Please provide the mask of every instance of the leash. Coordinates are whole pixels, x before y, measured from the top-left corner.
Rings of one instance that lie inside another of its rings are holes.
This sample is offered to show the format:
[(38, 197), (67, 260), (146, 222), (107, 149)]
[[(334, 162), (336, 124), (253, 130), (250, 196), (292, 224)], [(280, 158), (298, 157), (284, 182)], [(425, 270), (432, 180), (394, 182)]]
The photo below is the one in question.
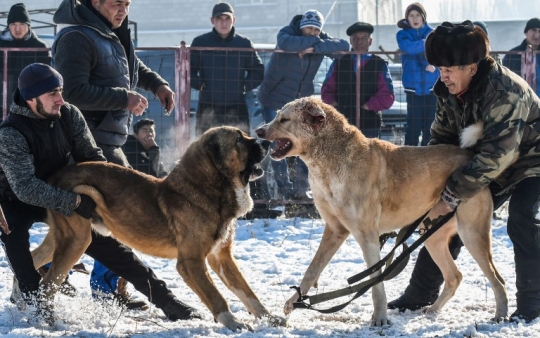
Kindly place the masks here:
[[(348, 284), (353, 284), (367, 277), (373, 273), (381, 269), (386, 265), (386, 269), (379, 275), (356, 285), (351, 285), (345, 288), (312, 296), (302, 295), (299, 286), (290, 287), (298, 292), (299, 297), (295, 303), (293, 303), (293, 308), (308, 309), (327, 314), (336, 312), (343, 309), (353, 301), (362, 295), (375, 285), (385, 280), (390, 280), (399, 274), (406, 266), (411, 253), (436, 231), (449, 221), (455, 215), (456, 209), (432, 221), (425, 218), (429, 212), (427, 212), (408, 227), (402, 229), (399, 233), (393, 249), (381, 260), (371, 267), (347, 279)], [(348, 301), (342, 304), (326, 309), (317, 309), (312, 306), (323, 302), (355, 293), (357, 293)], [(427, 229), (409, 248), (405, 242), (422, 222), (422, 220)], [(401, 245), (403, 245), (403, 252), (391, 263), (395, 250)]]

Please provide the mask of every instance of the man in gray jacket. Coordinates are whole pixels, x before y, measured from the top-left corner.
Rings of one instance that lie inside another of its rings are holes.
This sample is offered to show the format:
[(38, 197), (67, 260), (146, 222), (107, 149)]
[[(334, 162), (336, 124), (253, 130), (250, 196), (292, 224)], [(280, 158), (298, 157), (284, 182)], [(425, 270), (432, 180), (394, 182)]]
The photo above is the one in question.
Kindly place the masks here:
[[(133, 90), (138, 87), (148, 91), (158, 97), (166, 111), (170, 113), (174, 106), (174, 94), (166, 81), (143, 64), (136, 55), (134, 46), (131, 40), (127, 17), (129, 10), (130, 0), (63, 0), (52, 19), (61, 28), (51, 49), (54, 66), (64, 78), (64, 95), (67, 101), (75, 105), (80, 109), (97, 144), (102, 150), (107, 161), (128, 167), (129, 163), (121, 148), (126, 142), (133, 114), (140, 116), (148, 106), (146, 98)], [(115, 293), (118, 276), (106, 269), (97, 262), (94, 266), (91, 282), (92, 289), (106, 293)]]

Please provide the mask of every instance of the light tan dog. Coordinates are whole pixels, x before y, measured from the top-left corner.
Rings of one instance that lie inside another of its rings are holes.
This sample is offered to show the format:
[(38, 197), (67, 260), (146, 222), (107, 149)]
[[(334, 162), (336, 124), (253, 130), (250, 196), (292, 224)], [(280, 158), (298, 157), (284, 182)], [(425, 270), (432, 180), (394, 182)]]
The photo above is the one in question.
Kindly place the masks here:
[[(399, 147), (384, 141), (366, 138), (356, 127), (350, 125), (343, 116), (332, 107), (315, 98), (302, 98), (287, 104), (277, 114), (274, 120), (258, 129), (258, 136), (275, 142), (269, 154), (276, 161), (288, 156), (299, 156), (306, 164), (309, 170), (309, 181), (316, 206), (326, 225), (320, 245), (300, 284), (301, 294), (306, 294), (316, 283), (322, 271), (348, 236), (352, 234), (361, 247), (366, 262), (369, 268), (380, 260), (379, 235), (407, 226), (420, 217), (438, 202), (450, 174), (470, 161), (472, 154), (456, 146), (442, 145), (423, 147)], [(495, 319), (501, 319), (507, 316), (507, 299), (504, 281), (496, 270), (492, 260), (491, 247), (491, 235), (492, 199), (488, 190), (484, 189), (474, 197), (458, 207), (456, 216), (426, 241), (425, 245), (442, 272), (445, 280), (444, 290), (436, 301), (427, 311), (439, 311), (454, 294), (462, 278), (448, 250), (448, 240), (457, 230), (465, 245), (488, 279), (494, 290), (496, 302)], [(387, 315), (387, 302), (383, 284), (379, 283), (372, 290), (374, 309), (372, 325), (390, 324)], [(299, 298), (297, 293), (286, 302), (284, 311), (288, 315), (293, 309), (293, 303)]]
[(257, 140), (233, 127), (212, 128), (190, 145), (180, 161), (166, 178), (158, 179), (127, 168), (112, 164), (91, 162), (66, 167), (51, 178), (49, 183), (65, 189), (89, 195), (97, 204), (93, 219), (87, 220), (75, 213), (70, 217), (48, 210), (48, 222), (50, 229), (43, 243), (32, 253), (36, 268), (52, 260), (52, 265), (41, 284), (48, 296), (52, 297), (72, 266), (76, 263), (90, 243), (92, 227), (105, 235), (110, 234), (123, 244), (147, 254), (177, 260), (177, 270), (187, 284), (209, 309), (216, 320), (232, 330), (250, 328), (233, 316), (226, 301), (215, 286), (208, 272), (206, 261), (223, 282), (243, 303), (249, 312), (259, 318), (268, 316), (272, 324), (285, 326), (285, 319), (271, 315), (261, 303), (245, 280), (231, 253), (234, 239), (236, 219), (251, 210), (253, 202), (250, 196), (248, 182), (262, 176), (263, 172), (259, 164), (266, 155), (270, 142)]

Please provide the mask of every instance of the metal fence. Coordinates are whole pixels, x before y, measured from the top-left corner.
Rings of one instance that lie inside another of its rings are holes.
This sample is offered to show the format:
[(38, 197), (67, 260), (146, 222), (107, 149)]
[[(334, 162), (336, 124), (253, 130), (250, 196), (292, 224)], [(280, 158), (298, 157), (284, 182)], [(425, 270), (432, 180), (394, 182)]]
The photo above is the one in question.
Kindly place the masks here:
[[(195, 120), (198, 101), (198, 91), (190, 88), (190, 54), (195, 51), (199, 53), (237, 55), (248, 52), (257, 52), (266, 66), (273, 53), (286, 53), (283, 51), (265, 48), (246, 49), (232, 48), (190, 48), (183, 43), (178, 47), (150, 48), (137, 48), (137, 55), (146, 65), (166, 79), (176, 94), (175, 108), (172, 116), (166, 116), (158, 100), (151, 93), (140, 91), (149, 100), (149, 106), (143, 115), (134, 118), (134, 122), (141, 118), (152, 118), (156, 124), (156, 139), (162, 151), (162, 157), (165, 168), (170, 170), (189, 144), (200, 135), (195, 134)], [(385, 60), (386, 59), (393, 86), (395, 98), (391, 106), (380, 112), (382, 119), (379, 137), (399, 145), (404, 144), (404, 129), (406, 125), (407, 107), (407, 95), (402, 84), (402, 71), (399, 52), (375, 53)], [(25, 62), (29, 63), (42, 60), (41, 55), (50, 49), (34, 48), (30, 49), (10, 48), (0, 48), (3, 85), (0, 93), (2, 97), (0, 101), (2, 116), (6, 117), (17, 76), (12, 65), (13, 53), (25, 52)], [(522, 76), (536, 91), (536, 65), (538, 52), (529, 48), (524, 52), (495, 51), (491, 53), (502, 59), (507, 54), (520, 55)], [(257, 99), (256, 89), (246, 93), (246, 102), (249, 114), (249, 128), (254, 136), (254, 130), (264, 122), (261, 112), (261, 105)], [(313, 80), (313, 95), (321, 97), (324, 91), (323, 85), (333, 60), (325, 56)], [(363, 79), (358, 71), (348, 84), (356, 90), (356, 117), (363, 113), (358, 104), (362, 95), (359, 84), (375, 77), (364, 74)], [(272, 167), (267, 164), (267, 180), (264, 184), (279, 197), (266, 199), (266, 203), (270, 205), (293, 203), (279, 199), (280, 194), (272, 178), (273, 172)], [(223, 72), (239, 65), (232, 63), (225, 66)], [(360, 67), (360, 58), (356, 58), (356, 68)], [(341, 52), (340, 58), (353, 52)], [(233, 88), (235, 84), (227, 84)], [(286, 63), (282, 67), (289, 67)]]

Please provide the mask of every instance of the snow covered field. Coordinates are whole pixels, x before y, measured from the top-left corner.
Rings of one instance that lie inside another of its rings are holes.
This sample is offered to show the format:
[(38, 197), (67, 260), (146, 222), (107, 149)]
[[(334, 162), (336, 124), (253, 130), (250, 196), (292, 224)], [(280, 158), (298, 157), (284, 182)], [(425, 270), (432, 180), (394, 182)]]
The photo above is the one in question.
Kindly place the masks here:
[[(540, 337), (540, 319), (529, 324), (519, 323), (493, 324), (490, 320), (494, 313), (494, 297), (486, 279), (465, 249), (459, 257), (458, 264), (464, 278), (455, 296), (439, 315), (428, 315), (418, 312), (399, 313), (395, 310), (388, 311), (393, 326), (374, 328), (369, 326), (372, 309), (371, 292), (365, 294), (341, 311), (327, 316), (310, 310), (296, 310), (288, 317), (288, 327), (271, 328), (265, 321), (254, 319), (232, 293), (227, 290), (214, 274), (215, 281), (229, 303), (234, 314), (253, 326), (255, 332), (232, 332), (215, 322), (210, 313), (181, 279), (175, 269), (175, 262), (144, 255), (140, 256), (168, 285), (179, 298), (200, 309), (205, 316), (204, 320), (169, 322), (160, 310), (152, 307), (146, 312), (123, 312), (116, 306), (99, 304), (91, 300), (88, 275), (76, 273), (69, 278), (80, 292), (76, 299), (60, 295), (56, 299), (57, 314), (61, 318), (54, 327), (34, 327), (28, 323), (29, 313), (22, 313), (8, 300), (11, 292), (12, 276), (4, 252), (0, 249), (0, 335), (6, 337), (24, 337), (31, 336), (50, 337), (63, 336), (88, 337), (370, 337)], [(271, 312), (281, 315), (284, 302), (294, 293), (288, 288), (299, 283), (318, 246), (325, 225), (319, 219), (284, 219), (238, 221), (234, 253), (240, 267), (255, 292)], [(350, 237), (337, 253), (319, 280), (319, 289), (309, 293), (332, 291), (347, 286), (347, 278), (366, 268), (358, 244)], [(513, 250), (506, 229), (506, 215), (502, 211), (500, 220), (493, 220), (493, 249), (496, 266), (507, 283), (510, 314), (515, 310), (515, 296)], [(388, 299), (392, 300), (400, 295), (408, 283), (417, 252), (415, 252), (404, 272), (385, 284)], [(42, 241), (47, 229), (44, 225), (35, 225), (31, 231), (32, 248)], [(348, 300), (344, 298), (319, 306), (325, 308)], [(84, 255), (82, 260), (90, 270), (93, 259)], [(389, 251), (394, 243), (391, 239), (382, 251)]]

